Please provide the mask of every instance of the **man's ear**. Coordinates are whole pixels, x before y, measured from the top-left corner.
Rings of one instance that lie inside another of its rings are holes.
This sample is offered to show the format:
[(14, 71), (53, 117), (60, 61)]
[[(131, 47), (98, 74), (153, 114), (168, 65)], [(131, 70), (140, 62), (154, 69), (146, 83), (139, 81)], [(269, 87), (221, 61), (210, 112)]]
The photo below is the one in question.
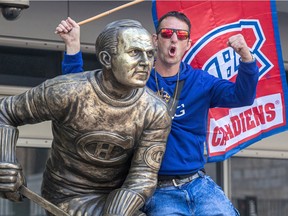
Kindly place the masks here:
[(107, 69), (111, 69), (111, 59), (112, 59), (110, 54), (106, 51), (101, 51), (99, 54), (99, 60), (102, 65)]
[(192, 41), (189, 37), (187, 44), (186, 51), (189, 50), (192, 44)]
[(157, 48), (157, 44), (158, 38), (157, 34), (153, 34), (152, 37), (152, 41), (155, 48)]

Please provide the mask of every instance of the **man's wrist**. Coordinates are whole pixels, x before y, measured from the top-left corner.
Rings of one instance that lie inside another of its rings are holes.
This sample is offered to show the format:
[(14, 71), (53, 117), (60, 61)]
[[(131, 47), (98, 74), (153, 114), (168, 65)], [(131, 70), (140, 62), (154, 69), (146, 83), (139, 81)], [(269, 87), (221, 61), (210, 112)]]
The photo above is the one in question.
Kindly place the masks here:
[(241, 57), (240, 60), (245, 63), (251, 63), (255, 61), (255, 58), (253, 54), (251, 53), (250, 52), (250, 57), (246, 58)]
[(79, 52), (80, 52), (80, 42), (72, 42), (74, 43), (66, 44), (66, 54), (69, 55), (74, 55)]

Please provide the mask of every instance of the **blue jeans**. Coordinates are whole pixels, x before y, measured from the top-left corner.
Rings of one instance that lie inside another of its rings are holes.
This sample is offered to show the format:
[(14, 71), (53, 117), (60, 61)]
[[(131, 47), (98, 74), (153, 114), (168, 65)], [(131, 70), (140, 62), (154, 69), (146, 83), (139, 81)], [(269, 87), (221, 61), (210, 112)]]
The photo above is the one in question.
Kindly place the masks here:
[(147, 216), (177, 216), (175, 215), (187, 216), (240, 216), (239, 212), (235, 209), (231, 202), (224, 193), (222, 189), (207, 175), (201, 174), (201, 176), (188, 183), (177, 187), (173, 186), (163, 187), (158, 187), (155, 192), (153, 196), (148, 200), (142, 210), (146, 213)]

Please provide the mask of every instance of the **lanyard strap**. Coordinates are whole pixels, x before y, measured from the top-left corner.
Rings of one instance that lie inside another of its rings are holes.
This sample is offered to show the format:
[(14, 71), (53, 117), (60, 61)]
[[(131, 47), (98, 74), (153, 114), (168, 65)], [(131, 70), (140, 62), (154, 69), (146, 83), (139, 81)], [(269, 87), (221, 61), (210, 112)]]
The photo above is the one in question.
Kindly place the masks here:
[(172, 118), (174, 117), (178, 104), (178, 100), (180, 96), (181, 92), (185, 82), (185, 80), (180, 80), (179, 82), (178, 89), (176, 92), (175, 90), (172, 98), (174, 99), (171, 101), (169, 101), (168, 106)]

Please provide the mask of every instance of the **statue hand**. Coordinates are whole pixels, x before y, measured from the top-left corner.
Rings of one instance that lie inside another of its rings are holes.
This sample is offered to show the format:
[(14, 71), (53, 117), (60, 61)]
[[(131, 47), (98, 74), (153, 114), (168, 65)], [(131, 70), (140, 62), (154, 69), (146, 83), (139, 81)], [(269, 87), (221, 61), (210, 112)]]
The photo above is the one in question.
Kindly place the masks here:
[(18, 190), (21, 185), (26, 184), (25, 179), (23, 175), (22, 168), (20, 164), (16, 164), (10, 163), (1, 162), (0, 165), (0, 197), (7, 199), (8, 199), (15, 202), (22, 201), (22, 196), (19, 192)]

